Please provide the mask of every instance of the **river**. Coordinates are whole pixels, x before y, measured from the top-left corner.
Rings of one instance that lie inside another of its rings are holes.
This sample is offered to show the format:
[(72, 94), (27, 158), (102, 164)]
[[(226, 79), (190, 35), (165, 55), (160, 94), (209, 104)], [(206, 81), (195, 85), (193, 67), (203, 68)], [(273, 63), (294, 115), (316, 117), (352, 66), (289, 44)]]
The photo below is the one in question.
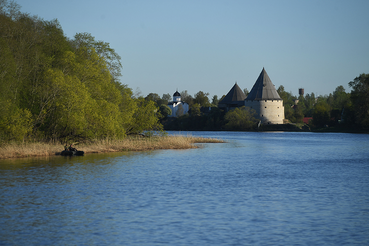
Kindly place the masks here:
[(227, 143), (198, 144), (200, 148), (187, 150), (166, 150), (130, 153), (89, 154), (82, 157), (68, 157), (32, 158), (0, 160), (0, 245), (369, 245), (369, 135), (364, 134), (292, 132), (169, 132), (169, 134), (180, 134), (225, 139)]

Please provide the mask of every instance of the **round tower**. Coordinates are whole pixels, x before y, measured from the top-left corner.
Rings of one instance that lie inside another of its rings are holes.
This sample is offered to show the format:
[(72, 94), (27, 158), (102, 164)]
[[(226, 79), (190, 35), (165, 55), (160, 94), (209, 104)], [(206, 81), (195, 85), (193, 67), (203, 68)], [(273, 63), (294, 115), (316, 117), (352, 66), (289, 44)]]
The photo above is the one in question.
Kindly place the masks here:
[(249, 94), (245, 100), (245, 107), (249, 107), (257, 112), (256, 113), (255, 117), (260, 119), (262, 124), (283, 124), (284, 116), (284, 110), (283, 101), (276, 90), (264, 68), (263, 69), (254, 85)]

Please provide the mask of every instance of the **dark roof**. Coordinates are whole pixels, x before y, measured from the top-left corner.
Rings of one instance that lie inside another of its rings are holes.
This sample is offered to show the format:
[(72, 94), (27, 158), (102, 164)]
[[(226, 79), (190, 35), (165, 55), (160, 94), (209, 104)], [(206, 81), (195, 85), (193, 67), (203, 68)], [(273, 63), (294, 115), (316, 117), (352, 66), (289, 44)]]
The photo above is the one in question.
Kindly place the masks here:
[(263, 69), (255, 83), (249, 94), (246, 99), (247, 100), (281, 100), (281, 98), (278, 93), (270, 79), (264, 68)]
[(179, 92), (177, 90), (173, 95), (173, 97), (176, 96), (181, 96)]
[(220, 104), (231, 104), (240, 101), (244, 101), (246, 97), (244, 93), (237, 84), (236, 82), (235, 84), (228, 93), (219, 103)]

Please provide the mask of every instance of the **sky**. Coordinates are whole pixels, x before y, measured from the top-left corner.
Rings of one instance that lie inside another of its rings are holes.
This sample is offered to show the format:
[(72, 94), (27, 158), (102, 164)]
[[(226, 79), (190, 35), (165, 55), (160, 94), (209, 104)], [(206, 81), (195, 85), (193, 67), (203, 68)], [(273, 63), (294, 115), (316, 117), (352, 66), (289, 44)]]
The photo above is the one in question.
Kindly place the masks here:
[(350, 93), (349, 82), (362, 73), (369, 73), (369, 0), (257, 0), (253, 1), (241, 0), (155, 0), (107, 0), (103, 1), (89, 0), (15, 0), (21, 7), (21, 12), (36, 15), (45, 20), (57, 19), (67, 37), (72, 38), (77, 33), (88, 32), (98, 40), (106, 42), (121, 56), (122, 72), (121, 82), (128, 85), (135, 93), (145, 96), (152, 92), (161, 96), (168, 93), (172, 96), (175, 91), (185, 91), (194, 96), (199, 90), (209, 94), (209, 100), (216, 94), (219, 98), (230, 90), (236, 82), (241, 89), (251, 89), (264, 67), (276, 89), (282, 84), (286, 91), (298, 96), (298, 88), (304, 88), (305, 94), (328, 95), (341, 85)]

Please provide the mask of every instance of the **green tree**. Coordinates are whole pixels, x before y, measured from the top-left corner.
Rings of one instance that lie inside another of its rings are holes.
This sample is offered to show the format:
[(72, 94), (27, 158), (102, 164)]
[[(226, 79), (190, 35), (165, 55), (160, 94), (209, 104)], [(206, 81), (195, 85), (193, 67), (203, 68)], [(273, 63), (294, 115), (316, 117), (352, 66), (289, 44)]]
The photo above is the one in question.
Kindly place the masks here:
[(365, 129), (369, 129), (369, 74), (362, 73), (364, 74), (360, 74), (360, 76), (356, 77), (353, 81), (349, 82), (349, 86), (352, 87), (351, 96), (352, 104), (355, 115), (355, 120), (358, 125)]
[(200, 104), (196, 103), (194, 103), (190, 108), (190, 114), (192, 117), (199, 116), (201, 115), (201, 111), (200, 108), (201, 108)]
[(194, 98), (190, 95), (188, 93), (186, 89), (185, 91), (183, 91), (179, 94), (181, 94), (181, 100), (184, 102), (188, 103), (190, 108), (191, 108), (191, 107), (195, 102), (194, 103)]
[(209, 96), (209, 93), (205, 93), (201, 91), (199, 91), (199, 92), (195, 94), (194, 101), (194, 103), (196, 103), (200, 105), (202, 107), (210, 107), (211, 105), (209, 101), (208, 94)]
[(121, 72), (122, 66), (120, 61), (121, 57), (117, 54), (113, 48), (111, 48), (109, 43), (102, 41), (96, 41), (94, 37), (89, 33), (77, 33), (71, 43), (76, 50), (83, 48), (84, 49), (90, 50), (94, 49), (98, 56), (102, 58), (105, 62), (108, 70), (110, 71), (112, 81), (119, 81), (119, 77), (121, 76)]
[(167, 103), (166, 104), (171, 101), (172, 101), (172, 98), (170, 94), (168, 92), (167, 94), (163, 94), (162, 99), (163, 100)]
[(323, 127), (329, 124), (330, 118), (329, 111), (330, 111), (329, 107), (327, 103), (323, 101), (320, 101), (315, 105), (313, 115), (313, 121), (314, 126), (319, 127)]
[(228, 130), (249, 130), (255, 128), (258, 121), (254, 116), (256, 112), (248, 107), (243, 106), (243, 107), (233, 109), (233, 110), (228, 111), (225, 115), (225, 123), (226, 121), (225, 128)]
[(216, 95), (214, 95), (212, 99), (212, 103), (211, 103), (213, 107), (217, 107), (219, 102), (218, 96)]
[(162, 126), (159, 122), (159, 120), (157, 116), (157, 112), (158, 110), (154, 102), (152, 101), (146, 101), (146, 100), (142, 98), (137, 98), (139, 99), (135, 99), (137, 106), (133, 116), (133, 121), (126, 124), (125, 125), (127, 134), (138, 134), (148, 130), (162, 130)]
[(168, 106), (164, 104), (163, 104), (159, 107), (159, 111), (162, 117), (165, 118), (169, 115), (173, 114), (172, 113), (172, 112), (169, 106)]

